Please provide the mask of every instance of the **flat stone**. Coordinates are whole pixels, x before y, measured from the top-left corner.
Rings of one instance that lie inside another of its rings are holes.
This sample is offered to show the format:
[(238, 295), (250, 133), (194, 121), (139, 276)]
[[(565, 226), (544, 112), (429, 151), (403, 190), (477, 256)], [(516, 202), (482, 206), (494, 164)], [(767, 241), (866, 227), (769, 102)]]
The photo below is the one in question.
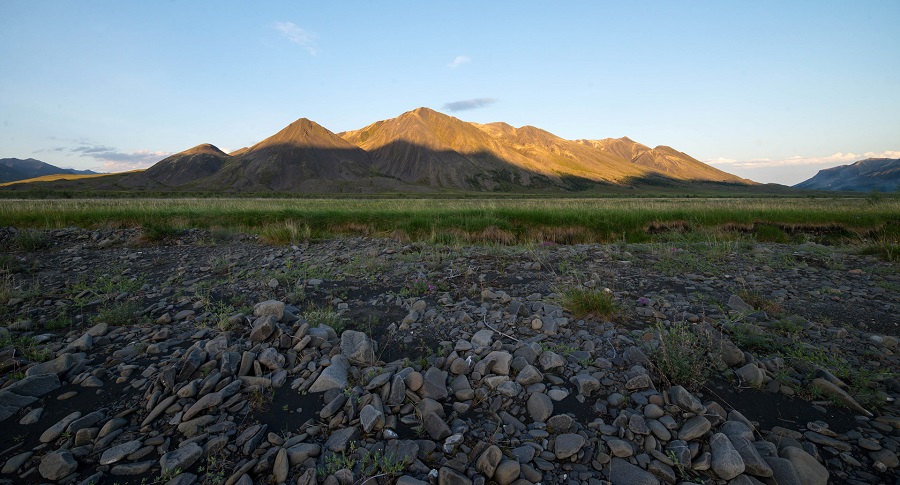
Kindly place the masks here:
[(184, 472), (194, 464), (203, 454), (203, 448), (197, 444), (192, 442), (185, 445), (177, 449), (164, 454), (159, 461), (160, 466), (163, 473), (173, 473)]
[(472, 480), (455, 470), (445, 466), (438, 471), (438, 485), (472, 485)]
[(493, 477), (494, 481), (500, 485), (509, 485), (519, 478), (521, 471), (521, 464), (516, 460), (510, 460), (508, 459), (503, 461), (498, 465)]
[(360, 435), (358, 428), (354, 427), (340, 429), (335, 431), (329, 436), (324, 445), (330, 451), (337, 453), (344, 452), (348, 449), (351, 442), (358, 440)]
[(691, 441), (701, 437), (707, 433), (711, 428), (711, 423), (706, 417), (699, 415), (690, 418), (683, 424), (679, 432), (678, 437), (685, 441)]
[(141, 440), (137, 439), (117, 445), (104, 451), (100, 458), (99, 465), (110, 465), (120, 461), (140, 448), (142, 444)]
[(503, 457), (502, 451), (495, 445), (490, 445), (478, 458), (475, 463), (475, 469), (489, 479), (493, 478), (496, 469)]
[(756, 476), (766, 478), (772, 477), (773, 472), (770, 466), (768, 465), (752, 442), (743, 436), (729, 435), (728, 437), (736, 451), (740, 454), (745, 466), (745, 473)]
[(16, 473), (22, 466), (34, 453), (30, 451), (18, 454), (8, 459), (0, 471), (0, 474), (6, 475)]
[(447, 372), (441, 370), (432, 366), (426, 372), (424, 376), (424, 382), (420, 390), (422, 397), (428, 398), (436, 400), (441, 400), (447, 398), (448, 392), (446, 384), (447, 380)]
[(880, 450), (872, 451), (868, 455), (875, 461), (881, 462), (883, 464), (888, 468), (894, 469), (900, 466), (900, 462), (896, 453), (888, 449), (885, 448)]
[(26, 377), (44, 374), (54, 374), (64, 376), (74, 375), (81, 371), (86, 364), (86, 355), (83, 353), (66, 353), (52, 360), (34, 365), (26, 370)]
[(675, 385), (670, 390), (670, 394), (675, 404), (683, 410), (691, 412), (695, 414), (702, 414), (705, 410), (705, 408), (700, 400), (686, 389), (681, 386)]
[(586, 443), (585, 437), (575, 433), (565, 433), (556, 437), (554, 448), (554, 453), (557, 459), (563, 460), (577, 454)]
[(614, 484), (643, 485), (659, 485), (659, 481), (653, 474), (638, 467), (621, 458), (613, 458), (610, 467), (610, 481)]
[(324, 392), (333, 389), (343, 389), (347, 384), (348, 372), (350, 365), (348, 360), (342, 355), (338, 354), (331, 357), (331, 365), (325, 368), (309, 389), (309, 392)]
[(757, 366), (755, 364), (749, 363), (738, 369), (735, 372), (743, 384), (757, 388), (761, 387), (765, 379), (765, 373)]
[(42, 434), (39, 438), (40, 442), (45, 443), (49, 443), (56, 440), (66, 429), (70, 424), (81, 417), (82, 413), (79, 411), (75, 411), (56, 423), (46, 430)]
[(793, 446), (789, 446), (782, 449), (780, 452), (781, 457), (790, 461), (800, 480), (804, 485), (827, 485), (829, 476), (829, 471), (811, 455), (803, 450)]

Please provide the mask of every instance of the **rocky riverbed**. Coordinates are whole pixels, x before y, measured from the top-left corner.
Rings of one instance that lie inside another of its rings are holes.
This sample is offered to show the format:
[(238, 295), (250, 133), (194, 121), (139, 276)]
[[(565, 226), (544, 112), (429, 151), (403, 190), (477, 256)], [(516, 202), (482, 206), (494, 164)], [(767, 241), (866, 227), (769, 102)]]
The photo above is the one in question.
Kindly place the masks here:
[[(713, 483), (752, 484), (899, 483), (900, 423), (898, 365), (900, 322), (899, 265), (843, 247), (690, 240), (640, 245), (445, 246), (387, 239), (347, 238), (272, 248), (245, 234), (196, 230), (148, 243), (137, 230), (53, 230), (27, 236), (43, 242), (24, 252), (21, 230), (0, 229), (2, 291), (0, 369), (0, 483), (343, 484)], [(603, 295), (614, 303), (613, 313), (573, 312), (566, 295), (573, 290)]]

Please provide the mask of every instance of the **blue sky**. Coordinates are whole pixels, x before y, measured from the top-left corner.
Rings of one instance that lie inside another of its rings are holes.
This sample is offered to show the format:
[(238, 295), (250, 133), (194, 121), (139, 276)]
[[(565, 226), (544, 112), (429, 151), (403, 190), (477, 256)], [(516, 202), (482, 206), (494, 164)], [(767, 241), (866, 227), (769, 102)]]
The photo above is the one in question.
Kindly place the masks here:
[(824, 168), (875, 155), (900, 156), (900, 1), (804, 2), (572, 2), (562, 6), (538, 2), (189, 2), (60, 2), (5, 0), (0, 5), (0, 157), (36, 158), (56, 165), (109, 171), (148, 165), (170, 154), (207, 141), (229, 151), (258, 142), (301, 116), (312, 119), (334, 132), (355, 129), (423, 105), (474, 122), (504, 121), (516, 126), (535, 125), (568, 139), (627, 136), (649, 146), (668, 145), (725, 170), (763, 182), (798, 183)]

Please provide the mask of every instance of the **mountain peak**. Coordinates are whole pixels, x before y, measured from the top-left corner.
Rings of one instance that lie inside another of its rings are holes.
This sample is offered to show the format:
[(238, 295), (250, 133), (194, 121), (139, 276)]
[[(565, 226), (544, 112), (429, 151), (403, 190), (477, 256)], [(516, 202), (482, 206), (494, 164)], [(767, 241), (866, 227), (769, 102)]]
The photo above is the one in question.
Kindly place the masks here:
[(182, 155), (191, 155), (206, 154), (220, 156), (228, 156), (217, 147), (211, 144), (207, 143), (203, 143), (184, 151), (179, 154)]

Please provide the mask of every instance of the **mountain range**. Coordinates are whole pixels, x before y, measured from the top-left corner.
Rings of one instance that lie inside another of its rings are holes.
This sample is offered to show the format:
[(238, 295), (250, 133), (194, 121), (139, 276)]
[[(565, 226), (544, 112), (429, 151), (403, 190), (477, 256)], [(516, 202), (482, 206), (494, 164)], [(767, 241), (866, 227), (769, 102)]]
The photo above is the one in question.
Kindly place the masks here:
[(813, 177), (794, 186), (796, 188), (822, 190), (861, 191), (870, 191), (891, 192), (900, 190), (900, 159), (872, 158), (856, 162), (850, 165), (844, 165), (827, 169), (821, 170)]
[(10, 158), (0, 159), (0, 183), (16, 181), (54, 175), (87, 175), (97, 173), (89, 170), (79, 170), (62, 168), (31, 158), (26, 159)]
[(376, 122), (358, 130), (335, 133), (303, 117), (255, 145), (227, 153), (210, 144), (202, 144), (164, 159), (144, 171), (71, 181), (45, 182), (47, 188), (179, 191), (347, 193), (398, 191), (424, 192), (437, 191), (569, 191), (608, 187), (723, 185), (746, 188), (758, 184), (717, 169), (667, 146), (647, 147), (628, 138), (588, 140), (567, 140), (533, 126), (515, 127), (505, 123), (479, 124), (465, 121), (427, 108), (418, 108), (391, 119)]

